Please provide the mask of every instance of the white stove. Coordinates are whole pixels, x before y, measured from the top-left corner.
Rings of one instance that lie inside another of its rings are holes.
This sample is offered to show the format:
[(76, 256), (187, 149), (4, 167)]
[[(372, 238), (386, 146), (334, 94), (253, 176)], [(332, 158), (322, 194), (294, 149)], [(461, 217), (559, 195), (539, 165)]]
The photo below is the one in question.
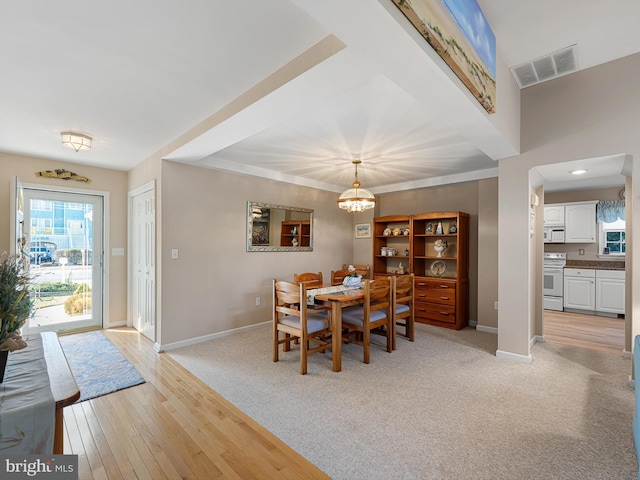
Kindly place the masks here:
[(566, 253), (552, 252), (545, 252), (543, 261), (544, 273), (543, 287), (544, 297), (543, 305), (544, 309), (563, 311), (563, 297), (564, 267), (566, 264)]

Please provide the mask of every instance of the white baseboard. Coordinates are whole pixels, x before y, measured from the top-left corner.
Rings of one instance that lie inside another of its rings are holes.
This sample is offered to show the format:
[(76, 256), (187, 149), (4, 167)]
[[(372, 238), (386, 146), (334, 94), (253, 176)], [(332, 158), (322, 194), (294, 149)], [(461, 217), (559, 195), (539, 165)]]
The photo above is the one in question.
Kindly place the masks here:
[(530, 354), (526, 356), (524, 355), (517, 354), (500, 350), (496, 350), (496, 357), (505, 359), (513, 361), (519, 363), (532, 363), (532, 357)]
[(215, 339), (221, 338), (245, 331), (263, 327), (272, 323), (271, 321), (269, 321), (260, 323), (225, 331), (180, 341), (166, 344), (162, 344), (154, 343), (154, 350), (158, 353), (201, 343)]
[(113, 328), (124, 327), (128, 326), (126, 320), (120, 320), (122, 321), (109, 322), (108, 326), (105, 328)]
[(476, 325), (476, 330), (480, 331), (494, 334), (498, 334), (498, 328), (496, 327), (492, 327), (481, 325)]
[(629, 376), (629, 381), (628, 383), (629, 387), (635, 390), (635, 378), (634, 380), (630, 374)]
[(469, 320), (468, 323), (469, 326), (474, 327), (477, 325), (477, 321), (471, 320)]
[(632, 359), (633, 357), (633, 353), (624, 349), (623, 350), (623, 357), (626, 359)]
[(530, 348), (532, 348), (537, 342), (544, 343), (545, 341), (544, 337), (542, 336), (536, 335), (532, 337), (532, 338), (530, 341)]

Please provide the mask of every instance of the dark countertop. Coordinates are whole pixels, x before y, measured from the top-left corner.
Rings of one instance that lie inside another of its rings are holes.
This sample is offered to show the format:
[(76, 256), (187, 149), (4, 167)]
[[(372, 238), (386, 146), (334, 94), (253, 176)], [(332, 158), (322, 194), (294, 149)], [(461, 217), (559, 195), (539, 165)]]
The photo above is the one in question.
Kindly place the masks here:
[(567, 260), (565, 268), (582, 268), (604, 270), (614, 270), (625, 271), (625, 261), (608, 261), (586, 260)]

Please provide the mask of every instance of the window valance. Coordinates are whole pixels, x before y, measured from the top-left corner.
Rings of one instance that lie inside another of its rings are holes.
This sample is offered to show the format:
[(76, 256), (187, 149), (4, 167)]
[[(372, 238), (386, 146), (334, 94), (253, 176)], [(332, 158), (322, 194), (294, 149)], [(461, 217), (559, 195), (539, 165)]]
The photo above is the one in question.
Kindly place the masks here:
[(596, 218), (598, 222), (605, 222), (610, 223), (615, 221), (618, 219), (625, 220), (625, 200), (614, 200), (612, 201), (598, 201), (596, 208)]

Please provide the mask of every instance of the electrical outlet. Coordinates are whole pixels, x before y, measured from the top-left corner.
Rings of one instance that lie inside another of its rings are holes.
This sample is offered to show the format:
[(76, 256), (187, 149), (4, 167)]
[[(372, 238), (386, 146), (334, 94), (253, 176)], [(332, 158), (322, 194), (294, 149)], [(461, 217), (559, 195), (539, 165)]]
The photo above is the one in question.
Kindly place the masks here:
[(256, 297), (255, 301), (255, 305), (258, 306), (262, 305), (261, 304), (261, 299), (260, 297)]
[(495, 310), (499, 310), (499, 303), (500, 302), (496, 301), (494, 303), (494, 308)]
[(179, 257), (178, 253), (178, 249), (172, 249), (171, 252), (171, 258), (174, 259), (178, 259)]
[(585, 254), (585, 250), (583, 249), (579, 249), (579, 255), (583, 255)]

